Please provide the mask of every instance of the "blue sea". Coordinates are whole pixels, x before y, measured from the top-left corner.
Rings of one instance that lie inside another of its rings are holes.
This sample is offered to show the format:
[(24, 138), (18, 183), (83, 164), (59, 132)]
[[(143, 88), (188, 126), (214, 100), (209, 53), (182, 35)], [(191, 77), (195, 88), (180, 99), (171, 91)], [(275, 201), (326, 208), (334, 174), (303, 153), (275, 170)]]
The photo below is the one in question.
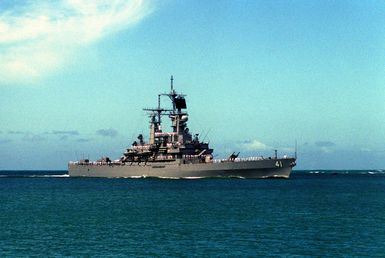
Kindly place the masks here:
[(152, 178), (132, 179), (70, 178), (65, 171), (0, 171), (0, 257), (46, 256), (51, 257), (71, 256), (92, 257), (96, 256), (131, 257), (163, 256), (172, 257), (255, 257), (260, 256), (307, 257), (385, 257), (385, 171), (294, 171), (290, 179), (156, 179)]

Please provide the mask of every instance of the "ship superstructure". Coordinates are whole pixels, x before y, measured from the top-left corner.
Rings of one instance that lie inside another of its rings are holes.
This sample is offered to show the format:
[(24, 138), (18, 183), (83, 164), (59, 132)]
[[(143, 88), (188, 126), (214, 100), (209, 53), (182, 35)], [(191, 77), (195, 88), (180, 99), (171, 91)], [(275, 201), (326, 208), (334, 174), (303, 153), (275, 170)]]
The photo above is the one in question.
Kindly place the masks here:
[[(193, 163), (210, 162), (213, 158), (212, 154), (213, 150), (209, 148), (208, 143), (200, 142), (198, 133), (192, 136), (187, 125), (188, 117), (185, 95), (177, 93), (173, 87), (173, 77), (171, 77), (171, 88), (170, 93), (158, 94), (158, 108), (148, 108), (142, 109), (149, 113), (150, 121), (150, 127), (149, 142), (145, 144), (143, 135), (138, 135), (138, 141), (134, 141), (131, 147), (126, 150), (120, 161), (125, 163), (158, 162), (172, 162), (178, 160), (182, 160), (185, 162)], [(164, 132), (162, 129), (162, 117), (166, 116), (170, 117), (172, 132)], [(161, 97), (166, 97), (170, 99), (172, 104), (172, 109), (165, 109), (160, 106), (161, 101)]]
[[(272, 158), (253, 157), (242, 159), (238, 158), (239, 153), (232, 153), (226, 160), (213, 160), (213, 151), (207, 142), (200, 141), (199, 134), (191, 134), (187, 125), (188, 117), (186, 99), (184, 94), (177, 93), (173, 85), (173, 77), (171, 76), (171, 88), (169, 93), (158, 94), (158, 104), (156, 108), (144, 108), (150, 118), (150, 126), (149, 141), (145, 143), (144, 136), (140, 134), (130, 147), (126, 149), (121, 158), (116, 161), (106, 157), (92, 163), (88, 159), (69, 163), (69, 176), (111, 177), (159, 177), (182, 178), (209, 177), (234, 177), (255, 178), (278, 177), (288, 178), (292, 169), (295, 165), (296, 158), (286, 157), (280, 158), (276, 156)], [(162, 131), (162, 120), (165, 116), (171, 120), (171, 131)], [(161, 98), (168, 98), (171, 102), (171, 108), (161, 108)]]

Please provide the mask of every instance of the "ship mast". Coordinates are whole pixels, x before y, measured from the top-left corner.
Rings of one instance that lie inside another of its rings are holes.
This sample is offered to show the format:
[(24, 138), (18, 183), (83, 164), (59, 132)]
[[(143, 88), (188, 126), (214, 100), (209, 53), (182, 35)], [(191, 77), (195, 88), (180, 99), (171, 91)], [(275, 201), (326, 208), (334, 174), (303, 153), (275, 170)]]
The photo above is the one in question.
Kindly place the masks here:
[[(184, 132), (186, 128), (187, 124), (188, 117), (186, 112), (181, 110), (186, 108), (185, 94), (178, 94), (175, 90), (173, 84), (174, 79), (171, 74), (170, 81), (170, 92), (158, 94), (158, 104), (157, 108), (145, 108), (144, 111), (150, 111), (150, 144), (154, 144), (156, 140), (156, 133), (161, 133), (161, 115), (168, 115), (172, 123), (173, 133), (171, 137), (173, 142), (184, 143)], [(167, 96), (171, 101), (172, 105), (172, 109), (166, 109), (161, 107), (161, 96)]]

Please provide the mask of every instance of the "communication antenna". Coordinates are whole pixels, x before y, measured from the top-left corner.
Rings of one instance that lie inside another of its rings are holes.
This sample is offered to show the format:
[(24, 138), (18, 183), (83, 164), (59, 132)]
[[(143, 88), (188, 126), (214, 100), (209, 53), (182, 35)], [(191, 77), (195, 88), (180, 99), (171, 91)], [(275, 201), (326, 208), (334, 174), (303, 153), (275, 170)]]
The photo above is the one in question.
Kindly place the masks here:
[(295, 140), (295, 159), (297, 159), (297, 140)]
[(174, 90), (173, 87), (173, 79), (174, 81), (172, 74), (171, 76), (171, 80), (170, 78), (171, 84), (171, 92), (175, 91)]
[(161, 123), (161, 114), (160, 99), (161, 95), (159, 93), (158, 95), (158, 111), (157, 109), (158, 120), (159, 126)]
[(210, 132), (211, 130), (211, 128), (209, 128), (209, 129), (203, 138), (202, 142), (203, 141), (204, 141)]

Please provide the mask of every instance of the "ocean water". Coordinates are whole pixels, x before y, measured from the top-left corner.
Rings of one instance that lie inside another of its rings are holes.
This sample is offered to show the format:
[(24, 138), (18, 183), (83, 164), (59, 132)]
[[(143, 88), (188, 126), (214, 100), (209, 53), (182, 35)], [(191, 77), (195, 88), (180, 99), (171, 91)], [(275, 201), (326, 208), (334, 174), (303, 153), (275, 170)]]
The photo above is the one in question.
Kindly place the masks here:
[(0, 257), (42, 256), (57, 257), (65, 256), (98, 257), (110, 256), (117, 257), (130, 256), (134, 257), (155, 256), (182, 257), (240, 257), (270, 256), (361, 257), (385, 257), (385, 171), (295, 171), (289, 179), (254, 180), (244, 179), (199, 179), (195, 180), (181, 179), (120, 179), (70, 178), (62, 171), (0, 171)]

